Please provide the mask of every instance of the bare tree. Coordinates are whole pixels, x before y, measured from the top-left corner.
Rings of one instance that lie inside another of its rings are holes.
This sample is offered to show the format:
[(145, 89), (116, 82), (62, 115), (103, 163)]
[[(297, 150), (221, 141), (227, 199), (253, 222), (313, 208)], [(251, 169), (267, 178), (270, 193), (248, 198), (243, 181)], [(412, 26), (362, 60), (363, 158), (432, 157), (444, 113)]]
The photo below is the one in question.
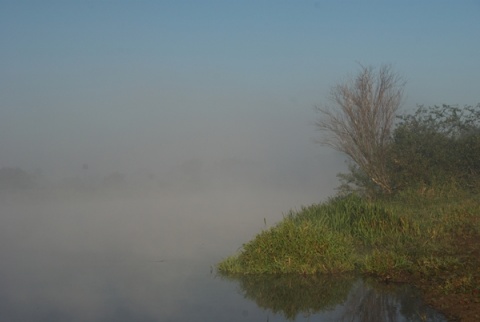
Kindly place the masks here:
[(361, 65), (361, 69), (355, 77), (344, 83), (338, 84), (331, 89), (330, 99), (333, 104), (324, 108), (316, 108), (321, 115), (315, 124), (324, 135), (319, 142), (346, 154), (368, 177), (371, 181), (386, 193), (392, 192), (387, 166), (387, 158), (388, 146), (396, 113), (401, 105), (405, 83), (401, 77), (388, 65), (382, 65), (377, 71), (372, 67), (365, 67)]

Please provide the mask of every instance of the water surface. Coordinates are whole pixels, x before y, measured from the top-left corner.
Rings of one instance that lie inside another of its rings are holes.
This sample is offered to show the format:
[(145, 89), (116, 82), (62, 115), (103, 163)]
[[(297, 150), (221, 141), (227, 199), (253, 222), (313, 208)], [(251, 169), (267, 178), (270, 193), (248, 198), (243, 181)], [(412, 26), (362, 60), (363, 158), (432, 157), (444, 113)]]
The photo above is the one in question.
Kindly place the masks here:
[(147, 196), (118, 194), (49, 195), (45, 196), (8, 194), (1, 196), (0, 214), (0, 321), (289, 321), (369, 321), (379, 317), (393, 321), (442, 320), (441, 316), (425, 307), (410, 288), (381, 286), (352, 277), (337, 279), (328, 277), (274, 276), (227, 278), (216, 275), (214, 265), (220, 260), (238, 250), (241, 245), (260, 231), (278, 222), (289, 208), (314, 202), (316, 197), (303, 193), (239, 190), (234, 193), (218, 191), (185, 194), (151, 193)]

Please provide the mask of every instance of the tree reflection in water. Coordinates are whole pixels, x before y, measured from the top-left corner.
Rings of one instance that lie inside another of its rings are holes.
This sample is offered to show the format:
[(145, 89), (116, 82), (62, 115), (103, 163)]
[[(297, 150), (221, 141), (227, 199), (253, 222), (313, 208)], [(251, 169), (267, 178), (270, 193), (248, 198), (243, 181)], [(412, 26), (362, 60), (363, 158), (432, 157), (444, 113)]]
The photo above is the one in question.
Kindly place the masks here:
[(418, 294), (411, 286), (404, 284), (399, 285), (378, 283), (373, 280), (364, 280), (358, 279), (350, 291), (348, 298), (342, 306), (339, 321), (424, 321), (447, 321), (445, 317), (439, 313), (423, 304)]
[(269, 310), (275, 314), (280, 314), (289, 320), (295, 320), (300, 314), (306, 317), (329, 312), (329, 316), (336, 316), (335, 321), (447, 321), (441, 314), (424, 305), (415, 291), (407, 285), (389, 285), (377, 283), (372, 280), (365, 280), (352, 276), (328, 276), (316, 275), (312, 276), (292, 275), (247, 275), (223, 277), (238, 282), (240, 286), (240, 292), (247, 298), (256, 302), (259, 307)]

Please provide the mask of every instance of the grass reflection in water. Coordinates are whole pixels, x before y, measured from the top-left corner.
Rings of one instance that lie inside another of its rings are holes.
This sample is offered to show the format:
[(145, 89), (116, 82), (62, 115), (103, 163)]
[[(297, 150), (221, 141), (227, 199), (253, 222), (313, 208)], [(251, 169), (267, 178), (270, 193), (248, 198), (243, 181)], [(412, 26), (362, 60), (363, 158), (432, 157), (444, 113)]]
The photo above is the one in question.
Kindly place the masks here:
[(350, 275), (333, 276), (329, 275), (261, 274), (253, 274), (251, 275), (222, 275), (223, 278), (239, 283), (241, 293), (247, 298), (255, 302), (257, 306), (283, 316), (289, 320), (296, 320), (299, 315), (308, 316), (329, 312), (335, 316), (336, 321), (446, 321), (443, 316), (423, 304), (412, 287), (405, 285), (388, 285)]

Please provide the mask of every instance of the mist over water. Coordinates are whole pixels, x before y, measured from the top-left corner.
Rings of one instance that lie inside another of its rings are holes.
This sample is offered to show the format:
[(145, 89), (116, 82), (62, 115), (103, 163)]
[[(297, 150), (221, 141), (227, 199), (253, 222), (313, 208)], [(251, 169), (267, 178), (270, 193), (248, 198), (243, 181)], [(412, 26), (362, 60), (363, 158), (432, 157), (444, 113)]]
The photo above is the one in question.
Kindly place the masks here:
[[(10, 119), (15, 128), (6, 128), (10, 138), (1, 145), (0, 166), (0, 320), (21, 321), (143, 321), (242, 320), (265, 316), (253, 303), (245, 301), (237, 291), (235, 284), (216, 279), (214, 265), (225, 257), (233, 254), (258, 233), (280, 221), (289, 210), (321, 201), (332, 195), (337, 184), (336, 173), (346, 168), (342, 157), (313, 143), (314, 132), (311, 123), (314, 113), (309, 102), (296, 111), (286, 99), (267, 101), (279, 107), (275, 113), (267, 113), (256, 96), (248, 102), (239, 97), (237, 102), (219, 100), (207, 108), (208, 116), (186, 105), (184, 112), (174, 110), (185, 99), (163, 104), (145, 102), (134, 110), (125, 108), (133, 100), (123, 101), (113, 110), (89, 101), (85, 110), (69, 105), (66, 110), (46, 106), (41, 114), (31, 106), (25, 109), (38, 121), (34, 124), (22, 114), (10, 113)], [(205, 104), (205, 97), (193, 91), (190, 96)], [(140, 93), (132, 88), (131, 96), (139, 99)], [(101, 113), (90, 118), (95, 109)]]
[(211, 266), (233, 253), (262, 230), (276, 224), (288, 210), (324, 200), (335, 193), (338, 172), (345, 171), (344, 156), (312, 143), (316, 137), (314, 106), (328, 104), (329, 88), (357, 69), (357, 61), (364, 65), (390, 63), (408, 79), (406, 111), (417, 104), (477, 104), (479, 62), (477, 42), (471, 40), (472, 31), (478, 30), (478, 4), (432, 6), (427, 3), (372, 4), (275, 1), (269, 2), (137, 1), (1, 1), (0, 6), (0, 222), (0, 321), (212, 321), (268, 320), (267, 314), (237, 292), (237, 284), (216, 279)]
[[(34, 189), (21, 192), (3, 191), (0, 197), (0, 320), (13, 321), (262, 321), (308, 320), (310, 315), (318, 315), (320, 320), (338, 320), (339, 316), (357, 316), (357, 312), (369, 312), (367, 305), (378, 308), (375, 312), (380, 316), (387, 313), (401, 321), (403, 307), (416, 318), (418, 310), (429, 313), (429, 321), (443, 320), (441, 316), (427, 310), (408, 291), (399, 297), (393, 293), (378, 293), (369, 286), (354, 283), (351, 277), (337, 282), (328, 277), (316, 277), (310, 282), (300, 275), (290, 280), (286, 275), (281, 282), (275, 277), (263, 278), (259, 276), (238, 280), (221, 278), (216, 275), (215, 264), (240, 250), (243, 243), (247, 242), (263, 229), (267, 229), (282, 219), (288, 210), (324, 200), (327, 196), (320, 196), (315, 189), (300, 189), (295, 186), (276, 187), (265, 185), (230, 184), (204, 190), (191, 186), (163, 188), (133, 188), (129, 185), (94, 189), (76, 188)], [(290, 300), (281, 298), (284, 293)]]
[[(287, 186), (283, 189), (265, 185), (226, 184), (216, 187), (213, 183), (209, 189), (188, 185), (165, 188), (134, 188), (130, 185), (91, 189), (81, 188), (38, 188), (22, 191), (2, 191), (0, 198), (0, 318), (4, 320), (59, 321), (65, 320), (74, 321), (96, 320), (109, 321), (176, 321), (191, 320), (200, 313), (210, 318), (220, 315), (218, 320), (229, 319), (231, 314), (243, 315), (236, 311), (238, 294), (234, 286), (215, 278), (214, 265), (221, 259), (234, 253), (258, 232), (278, 222), (289, 209), (319, 201), (325, 197), (313, 190), (309, 191)], [(227, 309), (215, 307), (216, 303), (227, 305)], [(218, 302), (227, 298), (232, 302)]]

